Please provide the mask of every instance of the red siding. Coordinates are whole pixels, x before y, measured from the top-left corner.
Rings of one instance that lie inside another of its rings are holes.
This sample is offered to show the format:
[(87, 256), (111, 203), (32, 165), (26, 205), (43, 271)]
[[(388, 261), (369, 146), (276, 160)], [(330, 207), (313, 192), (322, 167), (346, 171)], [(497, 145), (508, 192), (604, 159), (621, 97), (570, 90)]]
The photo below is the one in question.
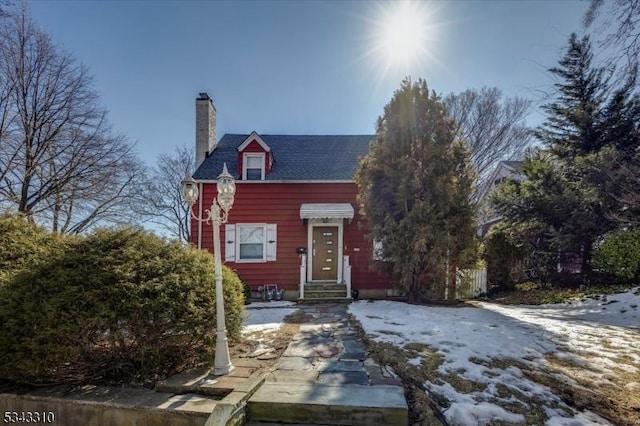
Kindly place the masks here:
[[(297, 290), (299, 285), (300, 258), (296, 251), (296, 247), (307, 247), (308, 227), (300, 217), (300, 206), (304, 203), (351, 203), (356, 213), (351, 223), (345, 220), (344, 227), (344, 255), (349, 255), (352, 268), (352, 287), (359, 289), (390, 289), (388, 279), (380, 274), (369, 271), (372, 243), (364, 238), (367, 231), (365, 222), (359, 215), (356, 203), (357, 186), (352, 183), (238, 183), (233, 207), (229, 215), (229, 223), (262, 223), (277, 224), (277, 258), (276, 262), (256, 263), (248, 263), (226, 262), (227, 266), (237, 270), (238, 274), (254, 289), (263, 284), (275, 284), (287, 290)], [(202, 233), (202, 248), (212, 252), (212, 227), (204, 223)], [(204, 205), (208, 207), (216, 191), (215, 184), (204, 184)], [(197, 245), (197, 222), (192, 221), (192, 241)], [(221, 240), (226, 241), (224, 225), (221, 230)], [(226, 255), (222, 244), (222, 259)]]

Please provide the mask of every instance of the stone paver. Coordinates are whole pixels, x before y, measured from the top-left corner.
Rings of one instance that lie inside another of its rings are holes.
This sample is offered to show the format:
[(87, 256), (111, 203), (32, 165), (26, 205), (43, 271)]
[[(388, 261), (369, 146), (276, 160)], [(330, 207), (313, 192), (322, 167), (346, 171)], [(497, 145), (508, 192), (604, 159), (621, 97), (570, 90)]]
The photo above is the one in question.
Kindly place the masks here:
[(350, 327), (346, 304), (327, 304), (323, 305), (302, 305), (302, 313), (296, 318), (302, 318), (299, 330), (268, 375), (265, 382), (249, 400), (247, 407), (247, 417), (249, 421), (326, 424), (347, 426), (376, 425), (396, 426), (408, 423), (408, 410), (401, 382), (384, 370), (372, 359), (367, 357), (366, 347), (355, 329)]
[(267, 382), (251, 397), (247, 406), (247, 418), (253, 420), (298, 423), (310, 422), (346, 426), (383, 425), (393, 426), (406, 425), (408, 421), (408, 410), (402, 386), (366, 386), (344, 383), (329, 384), (317, 383), (282, 383)]
[(266, 378), (267, 382), (297, 382), (329, 384), (374, 386), (379, 385), (401, 385), (400, 381), (387, 377), (377, 363), (367, 357), (367, 351), (356, 330), (350, 327), (347, 312), (347, 305), (342, 304), (301, 305), (301, 321), (298, 334), (294, 335), (291, 342), (275, 366), (273, 371)]
[(347, 383), (368, 386), (370, 383), (369, 377), (367, 373), (362, 371), (349, 371), (345, 372), (321, 372), (318, 376), (317, 383), (334, 384), (340, 384)]

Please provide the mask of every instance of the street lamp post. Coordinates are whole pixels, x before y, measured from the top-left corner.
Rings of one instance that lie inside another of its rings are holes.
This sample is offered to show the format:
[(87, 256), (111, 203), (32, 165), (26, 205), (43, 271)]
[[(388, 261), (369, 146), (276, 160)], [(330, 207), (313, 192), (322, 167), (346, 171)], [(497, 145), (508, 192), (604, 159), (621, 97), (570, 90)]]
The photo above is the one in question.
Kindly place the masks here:
[(229, 211), (233, 206), (235, 191), (235, 183), (233, 178), (229, 173), (225, 162), (222, 173), (218, 176), (217, 185), (218, 196), (212, 200), (211, 208), (205, 210), (206, 216), (202, 218), (198, 217), (193, 211), (193, 206), (199, 195), (196, 181), (188, 174), (182, 182), (182, 195), (185, 201), (189, 206), (191, 216), (197, 221), (211, 224), (213, 229), (215, 273), (214, 271), (216, 299), (216, 345), (214, 365), (214, 375), (226, 375), (234, 368), (230, 359), (226, 328), (224, 308), (220, 243), (220, 226), (227, 222)]

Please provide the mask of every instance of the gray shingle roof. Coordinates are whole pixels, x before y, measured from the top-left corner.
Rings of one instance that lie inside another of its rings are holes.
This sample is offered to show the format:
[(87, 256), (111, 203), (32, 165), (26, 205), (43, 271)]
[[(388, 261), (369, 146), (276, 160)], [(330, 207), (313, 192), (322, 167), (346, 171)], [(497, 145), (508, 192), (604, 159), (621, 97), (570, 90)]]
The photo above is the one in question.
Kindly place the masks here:
[(520, 172), (520, 171), (522, 167), (523, 161), (501, 161), (501, 163), (503, 163), (510, 168), (515, 172)]
[[(375, 135), (259, 135), (270, 148), (275, 160), (271, 171), (264, 180), (352, 180), (353, 176), (360, 157), (365, 156), (368, 152), (370, 142), (375, 139)], [(229, 171), (238, 180), (237, 148), (250, 134), (225, 134), (219, 142), (216, 148), (203, 162), (193, 175), (195, 180), (214, 180), (221, 172), (225, 161)]]

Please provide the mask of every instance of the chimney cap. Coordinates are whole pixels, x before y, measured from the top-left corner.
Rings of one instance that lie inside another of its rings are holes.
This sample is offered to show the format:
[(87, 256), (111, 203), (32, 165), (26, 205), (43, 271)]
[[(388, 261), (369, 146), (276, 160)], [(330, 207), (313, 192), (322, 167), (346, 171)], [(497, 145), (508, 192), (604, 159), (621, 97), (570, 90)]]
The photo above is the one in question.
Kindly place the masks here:
[(211, 100), (211, 99), (207, 92), (200, 92), (199, 95), (198, 100)]

